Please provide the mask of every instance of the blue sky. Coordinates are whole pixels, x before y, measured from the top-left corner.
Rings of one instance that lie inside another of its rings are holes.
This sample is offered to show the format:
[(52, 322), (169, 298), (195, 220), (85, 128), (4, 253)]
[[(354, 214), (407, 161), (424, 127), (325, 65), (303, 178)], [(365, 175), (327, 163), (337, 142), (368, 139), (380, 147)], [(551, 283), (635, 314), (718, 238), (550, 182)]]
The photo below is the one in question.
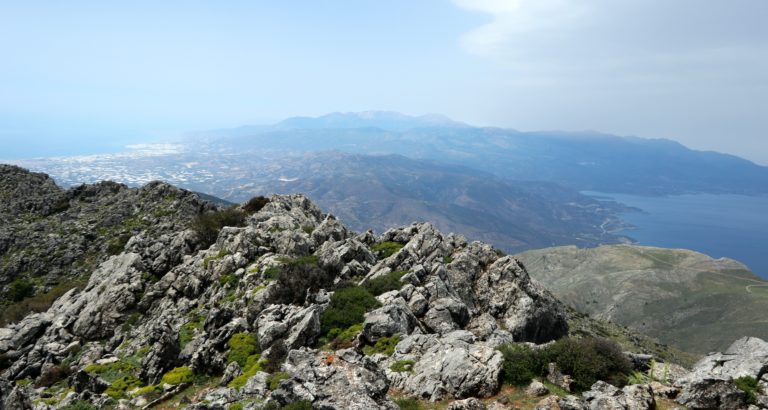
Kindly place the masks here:
[(761, 0), (622, 0), (488, 0), (212, 2), (176, 1), (88, 2), (0, 1), (0, 158), (110, 150), (131, 142), (171, 140), (185, 131), (273, 122), (293, 115), (321, 115), (331, 111), (394, 110), (410, 114), (441, 113), (469, 123), (523, 129), (597, 130), (616, 134), (672, 138), (694, 148), (731, 152), (767, 165), (768, 93), (768, 28), (763, 23), (768, 3)]

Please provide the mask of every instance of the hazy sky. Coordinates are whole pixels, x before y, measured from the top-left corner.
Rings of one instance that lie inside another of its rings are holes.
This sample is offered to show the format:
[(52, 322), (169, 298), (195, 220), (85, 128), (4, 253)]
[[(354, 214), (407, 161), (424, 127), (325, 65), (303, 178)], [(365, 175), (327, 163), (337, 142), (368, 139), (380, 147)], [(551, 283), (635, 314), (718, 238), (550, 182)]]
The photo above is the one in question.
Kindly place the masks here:
[(320, 115), (331, 111), (394, 110), (410, 114), (441, 113), (472, 124), (505, 126), (525, 130), (597, 130), (611, 133), (676, 139), (691, 147), (731, 152), (768, 165), (768, 23), (768, 0), (547, 0), (229, 1), (4, 1), (0, 1), (0, 158), (48, 154), (66, 154), (110, 148), (130, 142), (173, 138), (186, 130), (268, 123), (293, 115)]

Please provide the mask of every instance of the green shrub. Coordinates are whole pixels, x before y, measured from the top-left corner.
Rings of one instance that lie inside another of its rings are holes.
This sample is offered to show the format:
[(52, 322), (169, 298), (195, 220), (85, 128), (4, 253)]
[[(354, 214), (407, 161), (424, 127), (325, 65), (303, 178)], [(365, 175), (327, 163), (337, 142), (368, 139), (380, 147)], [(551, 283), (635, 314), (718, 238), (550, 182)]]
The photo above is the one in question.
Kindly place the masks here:
[(251, 215), (261, 210), (264, 206), (270, 202), (269, 198), (262, 196), (257, 196), (252, 198), (244, 204), (242, 208), (246, 215)]
[(179, 339), (180, 347), (183, 349), (187, 344), (193, 340), (197, 333), (203, 331), (203, 324), (205, 317), (197, 312), (197, 310), (194, 310), (189, 314), (190, 320), (182, 326), (179, 332)]
[(243, 410), (244, 406), (242, 403), (233, 403), (235, 404), (231, 404), (227, 409), (228, 410)]
[(221, 229), (226, 226), (243, 226), (245, 219), (245, 213), (234, 208), (229, 208), (219, 211), (200, 214), (191, 222), (191, 227), (197, 234), (203, 244), (209, 246), (215, 242)]
[(218, 279), (219, 283), (222, 287), (226, 287), (230, 285), (235, 285), (239, 282), (239, 277), (233, 274), (225, 274), (227, 275), (223, 275)]
[(17, 302), (22, 300), (27, 297), (34, 295), (34, 285), (31, 281), (21, 278), (17, 278), (10, 283), (8, 287), (8, 296), (12, 301)]
[(386, 258), (396, 253), (401, 250), (404, 246), (403, 244), (396, 242), (381, 242), (383, 243), (374, 244), (371, 248), (374, 252), (379, 258)]
[(89, 365), (84, 368), (85, 371), (97, 375), (106, 381), (112, 383), (122, 378), (130, 376), (137, 370), (137, 367), (132, 364), (122, 360), (111, 363), (101, 364), (94, 363)]
[(734, 381), (735, 386), (740, 390), (746, 393), (746, 398), (747, 404), (757, 404), (757, 397), (759, 390), (758, 381), (753, 377), (748, 376), (744, 376), (736, 379)]
[(125, 246), (131, 238), (131, 234), (125, 234), (112, 238), (108, 243), (106, 251), (108, 255), (117, 255), (123, 252)]
[(418, 400), (411, 398), (405, 397), (401, 397), (403, 398), (398, 398), (394, 400), (395, 404), (402, 410), (423, 410), (424, 408), (422, 404)]
[(60, 408), (60, 410), (97, 410), (97, 408), (93, 405), (86, 401), (80, 400), (78, 400), (66, 406)]
[(149, 385), (151, 386), (146, 386), (142, 388), (141, 388), (134, 393), (133, 392), (133, 396), (142, 396), (155, 395), (163, 392), (161, 385)]
[(530, 346), (523, 344), (507, 344), (499, 347), (498, 349), (502, 354), (504, 359), (502, 367), (502, 379), (505, 383), (516, 386), (524, 386), (530, 383), (532, 379), (542, 374), (543, 371), (542, 366), (543, 364), (537, 353)]
[(383, 275), (381, 275), (368, 281), (363, 285), (369, 292), (375, 296), (377, 296), (392, 290), (398, 290), (405, 284), (399, 280), (408, 272), (404, 271), (394, 271)]
[(353, 325), (363, 322), (365, 313), (380, 306), (380, 303), (365, 289), (361, 287), (347, 287), (335, 291), (331, 298), (330, 304), (321, 316), (321, 333), (325, 335), (333, 328), (346, 329)]
[(395, 362), (390, 366), (390, 370), (394, 372), (403, 373), (401, 372), (406, 372), (413, 373), (413, 367), (416, 362), (412, 360), (400, 360)]
[(82, 288), (87, 284), (87, 280), (79, 278), (64, 282), (57, 285), (48, 292), (32, 295), (21, 301), (5, 307), (0, 312), (0, 327), (10, 323), (17, 322), (24, 318), (27, 314), (34, 312), (43, 312), (49, 309), (55, 300), (73, 288)]
[(183, 366), (172, 369), (162, 376), (161, 384), (165, 384), (176, 385), (184, 383), (190, 383), (194, 381), (194, 373), (190, 367)]
[(335, 276), (335, 272), (322, 268), (318, 265), (316, 256), (305, 256), (301, 257), (284, 260), (284, 265), (280, 271), (277, 278), (277, 285), (274, 290), (273, 295), (273, 303), (288, 304), (303, 304), (308, 290), (316, 291), (322, 288), (328, 288), (333, 285), (333, 280)]
[(300, 401), (298, 401), (290, 403), (282, 407), (281, 410), (311, 410), (313, 409), (312, 404), (312, 402), (304, 400)]
[(283, 372), (277, 372), (268, 376), (267, 380), (268, 388), (273, 391), (278, 388), (281, 381), (286, 380), (291, 378), (290, 374)]
[(574, 389), (578, 391), (587, 391), (597, 380), (602, 380), (619, 387), (626, 385), (628, 377), (632, 371), (632, 366), (617, 344), (606, 339), (592, 338), (577, 339), (569, 338), (563, 338), (541, 350), (542, 363), (555, 362), (563, 373), (570, 375), (574, 378)]
[(266, 269), (265, 269), (263, 273), (264, 279), (269, 280), (277, 280), (281, 272), (282, 271), (280, 267), (270, 267)]
[(228, 385), (228, 387), (240, 389), (246, 384), (248, 380), (261, 370), (263, 365), (267, 361), (260, 359), (260, 355), (255, 354), (249, 357), (248, 361), (243, 369), (243, 373), (239, 376), (234, 378)]
[(362, 330), (362, 323), (357, 323), (344, 330), (337, 328), (331, 329), (325, 337), (321, 338), (320, 344), (323, 345), (330, 342), (330, 347), (335, 350), (352, 347), (357, 336)]
[(380, 339), (372, 346), (365, 346), (362, 351), (367, 355), (379, 354), (383, 354), (387, 356), (391, 356), (394, 352), (396, 346), (400, 339), (399, 335), (396, 334), (390, 337), (385, 337)]
[(450, 256), (444, 256), (443, 259), (443, 263), (446, 264), (450, 264), (453, 260), (454, 259)]
[(109, 396), (115, 399), (126, 398), (126, 392), (134, 389), (143, 386), (143, 383), (139, 379), (131, 375), (127, 375), (129, 376), (124, 376), (112, 382), (105, 392)]
[(228, 363), (237, 362), (241, 368), (245, 368), (250, 357), (259, 354), (260, 350), (258, 342), (255, 336), (249, 333), (236, 333), (231, 337), (227, 343), (230, 349), (227, 358)]

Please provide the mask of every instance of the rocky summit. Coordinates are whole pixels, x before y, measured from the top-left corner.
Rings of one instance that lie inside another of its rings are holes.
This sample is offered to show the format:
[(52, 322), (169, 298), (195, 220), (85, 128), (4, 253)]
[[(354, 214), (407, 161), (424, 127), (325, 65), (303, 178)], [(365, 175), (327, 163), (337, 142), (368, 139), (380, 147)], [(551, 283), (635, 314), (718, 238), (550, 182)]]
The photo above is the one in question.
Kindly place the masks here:
[[(738, 341), (730, 351), (703, 359), (691, 372), (643, 352), (623, 353), (601, 342), (581, 343), (569, 330), (567, 308), (540, 285), (531, 280), (523, 264), (488, 245), (451, 234), (444, 235), (425, 222), (383, 232), (354, 233), (302, 195), (282, 195), (255, 199), (234, 209), (220, 209), (189, 192), (154, 182), (138, 190), (104, 183), (62, 193), (45, 176), (31, 175), (37, 185), (3, 186), (5, 199), (22, 192), (28, 202), (5, 205), (10, 226), (24, 227), (19, 218), (30, 218), (45, 233), (47, 217), (78, 226), (96, 227), (129, 203), (145, 226), (135, 230), (124, 227), (129, 237), (87, 272), (87, 284), (67, 290), (45, 310), (30, 313), (0, 329), (0, 406), (4, 409), (180, 408), (199, 409), (380, 409), (421, 408), (423, 402), (445, 402), (450, 409), (510, 409), (525, 406), (509, 398), (509, 382), (524, 371), (520, 364), (542, 359), (549, 374), (528, 389), (537, 409), (653, 409), (658, 401), (677, 398), (689, 408), (745, 408), (749, 405), (768, 407), (768, 397), (763, 396), (768, 369), (765, 342), (755, 338)], [(586, 346), (605, 353), (624, 373), (634, 372), (635, 384), (599, 379), (569, 367), (569, 346)], [(15, 230), (6, 236), (4, 254), (23, 251), (26, 231)], [(749, 393), (739, 382), (744, 376), (758, 383)], [(50, 253), (67, 246), (67, 241), (53, 242)], [(64, 197), (68, 206), (49, 207)], [(94, 192), (81, 201), (75, 192)], [(179, 218), (163, 223), (170, 211)], [(49, 194), (32, 194), (37, 189), (46, 189)], [(71, 234), (87, 236), (87, 228)]]

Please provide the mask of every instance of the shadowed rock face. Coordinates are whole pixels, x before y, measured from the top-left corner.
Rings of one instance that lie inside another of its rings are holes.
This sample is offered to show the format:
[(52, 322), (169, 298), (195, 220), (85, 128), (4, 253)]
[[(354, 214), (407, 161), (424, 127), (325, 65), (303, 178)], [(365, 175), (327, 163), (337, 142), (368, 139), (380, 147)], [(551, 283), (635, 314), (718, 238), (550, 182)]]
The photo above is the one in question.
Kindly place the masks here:
[[(122, 367), (114, 371), (147, 384), (157, 383), (169, 369), (186, 366), (198, 374), (219, 376), (226, 371), (230, 381), (243, 369), (228, 366), (232, 335), (243, 333), (253, 335), (266, 360), (277, 355), (278, 346), (287, 348), (286, 358), (277, 362), (288, 377), (270, 390), (263, 387), (264, 372), (249, 381), (249, 389), (220, 388), (202, 392), (200, 402), (224, 402), (258, 399), (285, 403), (303, 399), (328, 408), (396, 408), (386, 395), (391, 386), (425, 399), (485, 397), (498, 392), (502, 357), (494, 348), (504, 342), (547, 342), (568, 333), (563, 307), (548, 291), (531, 282), (523, 266), (512, 257), (500, 256), (491, 246), (438, 232), (431, 224), (418, 224), (391, 230), (377, 237), (371, 233), (355, 234), (301, 195), (273, 196), (267, 206), (249, 217), (245, 227), (224, 227), (213, 246), (202, 250), (190, 230), (170, 229), (159, 238), (142, 231), (134, 235), (119, 254), (108, 257), (92, 271), (86, 287), (67, 292), (47, 310), (0, 329), (0, 353), (3, 359), (0, 381), (26, 379), (38, 382), (48, 377), (53, 367), (67, 365), (78, 388), (63, 403), (81, 399), (102, 405), (106, 397), (88, 387), (102, 389), (116, 379), (94, 370), (93, 364)], [(394, 271), (403, 271), (400, 288), (376, 296), (380, 306), (367, 313), (354, 349), (323, 352), (314, 348), (321, 331), (320, 319), (337, 287), (369, 282)], [(274, 270), (289, 272), (322, 272), (315, 283), (299, 290), (305, 294), (304, 303), (282, 304), (275, 298), (285, 293), (285, 279), (275, 280)], [(399, 337), (393, 356), (364, 356), (360, 347)], [(1, 400), (35, 400), (40, 396), (37, 390), (19, 387), (12, 391), (3, 387)], [(399, 242), (403, 247), (388, 257), (381, 257), (371, 248), (383, 242)], [(393, 373), (389, 367), (398, 360), (414, 360), (413, 373)], [(96, 203), (127, 190), (117, 185), (117, 193), (98, 191), (91, 197)], [(310, 255), (315, 257), (303, 259), (310, 268), (288, 268), (291, 262)], [(169, 188), (151, 184), (135, 192)], [(131, 404), (139, 406), (141, 398), (133, 398)]]
[[(137, 190), (112, 182), (83, 185), (66, 190), (59, 188), (47, 175), (29, 172), (17, 167), (0, 165), (0, 310), (24, 298), (56, 290), (60, 294), (67, 288), (83, 285), (94, 270), (111, 256), (129, 250), (142, 256), (141, 272), (157, 275), (163, 275), (186, 254), (197, 250), (196, 239), (187, 234), (179, 235), (198, 213), (215, 209), (214, 205), (201, 199), (195, 194), (161, 182), (152, 182)], [(5, 316), (0, 317), (0, 326), (6, 321), (21, 318)], [(25, 292), (18, 292), (21, 283)]]

